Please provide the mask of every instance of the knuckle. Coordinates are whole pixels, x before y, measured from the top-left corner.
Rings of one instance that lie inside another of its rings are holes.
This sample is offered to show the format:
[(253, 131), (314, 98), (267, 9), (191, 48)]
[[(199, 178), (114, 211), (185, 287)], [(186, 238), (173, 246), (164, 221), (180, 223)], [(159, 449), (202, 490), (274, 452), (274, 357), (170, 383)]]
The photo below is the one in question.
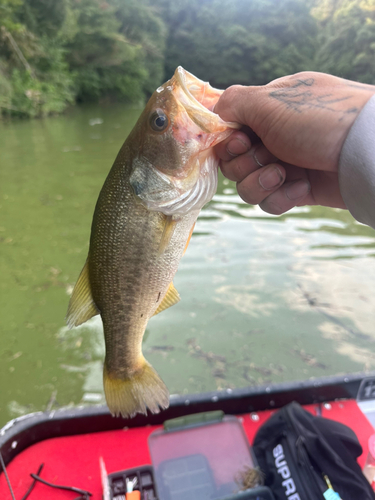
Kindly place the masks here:
[(248, 154), (243, 154), (229, 162), (228, 161), (228, 166), (231, 171), (233, 179), (231, 179), (241, 183), (244, 180), (249, 176), (255, 171), (257, 170), (258, 166), (256, 165), (252, 155)]
[(295, 75), (290, 75), (295, 79), (302, 79), (300, 80), (308, 79), (316, 77), (317, 73), (312, 71), (302, 71), (297, 73), (293, 74)]
[(221, 96), (215, 107), (215, 112), (219, 114), (222, 119), (229, 121), (233, 121), (233, 119), (237, 117), (239, 107), (243, 99), (243, 94), (246, 89), (246, 87), (239, 85), (233, 85), (225, 90)]
[(242, 162), (239, 160), (237, 159), (232, 161), (233, 165), (232, 166), (233, 175), (235, 176), (237, 181), (239, 181), (243, 180), (246, 176), (246, 170), (245, 172), (242, 166)]
[(234, 100), (241, 94), (244, 87), (240, 85), (234, 85), (227, 88), (222, 95), (220, 100), (222, 100), (225, 102), (230, 103)]
[(240, 157), (235, 159), (230, 162), (231, 169), (236, 181), (241, 181), (249, 174), (248, 169), (246, 163), (246, 158), (242, 157)]

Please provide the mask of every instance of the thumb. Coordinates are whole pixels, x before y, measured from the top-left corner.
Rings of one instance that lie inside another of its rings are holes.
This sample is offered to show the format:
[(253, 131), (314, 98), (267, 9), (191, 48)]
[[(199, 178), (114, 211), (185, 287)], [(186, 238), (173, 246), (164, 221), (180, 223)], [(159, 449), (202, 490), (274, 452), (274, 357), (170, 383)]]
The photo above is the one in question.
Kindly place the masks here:
[(216, 104), (214, 110), (223, 120), (235, 122), (248, 126), (256, 132), (257, 124), (259, 118), (261, 107), (261, 90), (263, 87), (250, 86), (234, 85), (225, 90)]

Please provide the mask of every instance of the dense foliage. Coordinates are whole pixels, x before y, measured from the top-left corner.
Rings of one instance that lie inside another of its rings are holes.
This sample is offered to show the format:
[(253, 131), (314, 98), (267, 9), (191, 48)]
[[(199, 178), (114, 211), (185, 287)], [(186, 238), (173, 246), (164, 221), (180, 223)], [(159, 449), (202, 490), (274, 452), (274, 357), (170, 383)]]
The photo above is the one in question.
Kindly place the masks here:
[(21, 115), (35, 116), (62, 111), (67, 105), (76, 101), (95, 100), (108, 98), (138, 103), (159, 84), (163, 77), (165, 38), (166, 29), (162, 20), (147, 0), (0, 0), (0, 104), (2, 110)]
[(217, 86), (226, 86), (233, 83), (250, 84), (261, 84), (283, 75), (312, 67), (317, 29), (315, 19), (311, 16), (305, 0), (203, 0), (179, 0), (171, 2), (167, 0), (167, 13), (164, 17), (169, 25), (166, 53), (166, 74), (171, 75), (175, 67), (180, 64), (193, 73)]
[(0, 112), (24, 116), (37, 116), (64, 111), (67, 105), (80, 101), (111, 99), (136, 103), (142, 101), (164, 80), (171, 76), (176, 66), (181, 65), (201, 78), (223, 88), (233, 83), (262, 84), (286, 74), (309, 69), (329, 72), (347, 78), (375, 84), (375, 0), (157, 0), (0, 0)]
[(352, 79), (366, 83), (375, 84), (375, 0), (320, 0), (312, 11), (322, 29), (319, 35), (319, 49), (316, 55), (316, 62), (320, 71), (336, 74), (345, 78)]

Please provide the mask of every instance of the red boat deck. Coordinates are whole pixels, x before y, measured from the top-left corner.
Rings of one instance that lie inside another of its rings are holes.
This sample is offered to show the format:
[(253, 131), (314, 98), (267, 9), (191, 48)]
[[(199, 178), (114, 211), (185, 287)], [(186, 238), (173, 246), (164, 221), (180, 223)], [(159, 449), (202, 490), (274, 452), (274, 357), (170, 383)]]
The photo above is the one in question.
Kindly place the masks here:
[[(30, 473), (36, 473), (40, 464), (44, 462), (44, 467), (41, 473), (43, 479), (56, 484), (71, 486), (87, 490), (93, 493), (92, 500), (102, 500), (102, 490), (99, 465), (99, 456), (103, 457), (108, 473), (139, 466), (151, 463), (148, 448), (148, 436), (159, 427), (153, 426), (128, 429), (49, 439), (38, 443), (24, 450), (8, 465), (7, 470), (14, 492), (16, 500), (20, 500), (28, 489), (32, 482)], [(374, 429), (353, 400), (338, 401), (330, 404), (330, 408), (322, 406), (322, 416), (344, 423), (355, 431), (364, 451), (358, 461), (362, 468), (368, 452), (368, 440)], [(77, 493), (53, 489), (38, 482), (28, 498), (32, 500), (68, 500), (77, 498)], [(257, 413), (259, 420), (254, 419), (251, 414), (245, 414), (238, 417), (241, 421), (250, 443), (252, 443), (257, 430), (269, 417), (273, 412), (266, 411)], [(4, 474), (0, 475), (0, 499), (5, 500), (13, 500), (7, 486)], [(315, 414), (317, 408), (312, 405), (304, 408)]]

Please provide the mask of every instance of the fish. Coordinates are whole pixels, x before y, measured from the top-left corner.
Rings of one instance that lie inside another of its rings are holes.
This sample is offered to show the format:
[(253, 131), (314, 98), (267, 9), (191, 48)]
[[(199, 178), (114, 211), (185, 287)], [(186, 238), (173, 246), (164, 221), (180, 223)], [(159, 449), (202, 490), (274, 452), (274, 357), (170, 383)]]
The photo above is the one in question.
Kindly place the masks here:
[(211, 200), (217, 188), (219, 162), (213, 147), (228, 136), (240, 125), (224, 121), (212, 111), (222, 92), (178, 66), (172, 78), (154, 92), (119, 152), (99, 194), (93, 217), (88, 256), (71, 296), (66, 317), (69, 328), (78, 326), (97, 314), (102, 318), (106, 350), (103, 372), (103, 385), (108, 408), (114, 416), (132, 417), (137, 413), (156, 413), (169, 406), (169, 391), (159, 375), (142, 355), (142, 340), (149, 318), (178, 303), (180, 297), (172, 282), (181, 259), (189, 243), (196, 220), (202, 207)]

